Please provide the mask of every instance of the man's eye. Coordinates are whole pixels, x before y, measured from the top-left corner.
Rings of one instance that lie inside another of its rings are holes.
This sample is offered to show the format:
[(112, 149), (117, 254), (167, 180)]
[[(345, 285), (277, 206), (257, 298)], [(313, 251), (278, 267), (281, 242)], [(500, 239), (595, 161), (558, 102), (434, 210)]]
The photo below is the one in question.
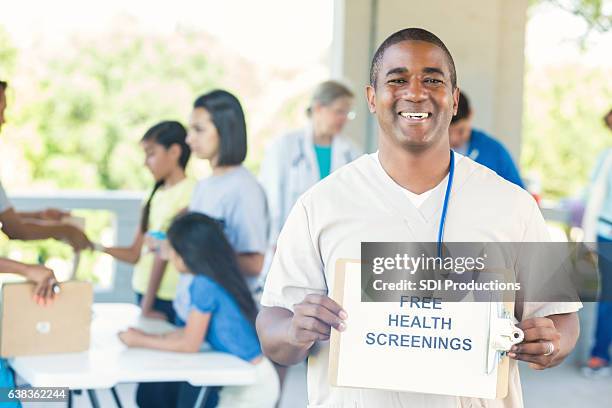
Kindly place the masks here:
[(440, 84), (443, 82), (441, 80), (433, 78), (429, 78), (425, 79), (426, 84), (427, 83)]
[(392, 79), (388, 81), (388, 83), (395, 84), (402, 84), (407, 82), (406, 80), (401, 78), (396, 78), (398, 79)]

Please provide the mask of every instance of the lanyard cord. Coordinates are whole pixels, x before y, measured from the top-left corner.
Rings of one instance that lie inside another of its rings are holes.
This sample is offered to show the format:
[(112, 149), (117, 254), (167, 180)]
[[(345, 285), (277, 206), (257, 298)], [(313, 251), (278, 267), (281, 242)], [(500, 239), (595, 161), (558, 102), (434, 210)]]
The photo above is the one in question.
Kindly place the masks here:
[(449, 200), (451, 192), (454, 175), (454, 155), (452, 149), (450, 152), (450, 164), (448, 182), (446, 189), (443, 205), (439, 228), (438, 236), (438, 240), (437, 247), (438, 257), (441, 258), (442, 254), (442, 246), (444, 230)]

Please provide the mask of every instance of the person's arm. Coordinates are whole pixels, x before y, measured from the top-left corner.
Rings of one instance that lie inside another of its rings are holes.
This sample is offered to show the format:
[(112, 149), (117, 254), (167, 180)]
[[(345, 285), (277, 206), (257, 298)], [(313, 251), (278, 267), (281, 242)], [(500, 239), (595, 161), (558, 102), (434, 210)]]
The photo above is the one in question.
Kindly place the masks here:
[(2, 225), (2, 230), (10, 239), (25, 240), (35, 240), (51, 238), (68, 242), (76, 251), (93, 247), (91, 243), (83, 231), (72, 225), (60, 222), (48, 221), (39, 222), (30, 220), (22, 220), (18, 213), (12, 208), (10, 208), (0, 214), (0, 222)]
[(268, 247), (268, 222), (269, 216), (266, 201), (266, 196), (264, 191), (259, 184), (255, 183), (247, 188), (243, 195), (249, 196), (249, 200), (245, 200), (243, 196), (234, 196), (234, 202), (228, 204), (224, 218), (228, 225), (235, 229), (235, 239), (232, 240), (232, 244), (237, 255), (237, 259), (240, 270), (245, 277), (256, 277), (260, 275), (263, 267), (265, 253)]
[[(579, 320), (577, 314), (575, 312), (563, 314), (553, 315), (545, 317), (539, 317), (527, 319), (521, 322), (518, 326), (524, 331), (525, 337), (523, 342), (512, 347), (508, 357), (518, 360), (529, 362), (529, 366), (537, 370), (541, 370), (559, 365), (575, 347), (579, 334)], [(549, 343), (553, 345), (553, 352), (549, 355), (545, 355), (550, 349)]]
[(340, 324), (347, 317), (338, 304), (328, 297), (323, 265), (320, 254), (314, 244), (307, 212), (301, 198), (293, 208), (279, 236), (277, 249), (267, 276), (261, 300), (262, 308), (255, 323), (264, 354), (281, 365), (291, 365), (303, 360), (315, 342), (328, 340), (331, 326), (341, 330), (345, 326)]
[(185, 327), (170, 333), (162, 335), (151, 335), (135, 328), (131, 328), (118, 334), (121, 341), (129, 347), (137, 347), (148, 348), (167, 351), (172, 351), (190, 353), (194, 353), (199, 351), (207, 332), (210, 319), (212, 313), (202, 313), (193, 309), (190, 313)]
[(144, 241), (144, 234), (138, 228), (138, 230), (132, 244), (127, 247), (105, 247), (103, 252), (110, 255), (119, 260), (127, 263), (134, 264), (139, 261)]
[(70, 212), (57, 209), (53, 208), (49, 208), (41, 211), (29, 212), (19, 211), (17, 213), (22, 220), (42, 220), (61, 221), (65, 217), (70, 216)]
[(142, 298), (141, 305), (142, 314), (147, 317), (158, 318), (164, 318), (166, 321), (169, 317), (160, 312), (155, 311), (153, 307), (161, 281), (165, 273), (168, 261), (163, 259), (156, 255), (153, 264), (146, 292)]
[(43, 265), (31, 264), (26, 264), (8, 259), (4, 258), (0, 258), (0, 271), (3, 273), (9, 273), (21, 275), (29, 281), (36, 283), (33, 297), (36, 302), (43, 305), (50, 304), (53, 300), (55, 294), (53, 287), (58, 283), (52, 270)]
[(237, 255), (237, 259), (239, 267), (244, 276), (255, 277), (259, 276), (262, 270), (264, 261), (264, 255), (259, 253), (241, 253)]
[(302, 302), (294, 305), (294, 313), (281, 307), (263, 307), (257, 318), (256, 325), (257, 331), (264, 354), (277, 363), (283, 365), (292, 365), (303, 361), (316, 341), (324, 341), (330, 338), (331, 326), (342, 332), (346, 327), (345, 321), (348, 317), (346, 313), (335, 301), (326, 296), (311, 294), (306, 296)]

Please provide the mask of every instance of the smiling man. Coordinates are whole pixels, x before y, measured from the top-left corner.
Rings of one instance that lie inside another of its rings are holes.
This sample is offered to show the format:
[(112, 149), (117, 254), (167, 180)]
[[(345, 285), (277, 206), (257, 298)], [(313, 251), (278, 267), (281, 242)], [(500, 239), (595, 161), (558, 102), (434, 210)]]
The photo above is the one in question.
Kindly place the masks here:
[[(308, 405), (319, 407), (456, 407), (460, 406), (519, 407), (523, 405), (516, 361), (511, 363), (509, 396), (502, 400), (473, 400), (460, 397), (375, 390), (329, 387), (328, 372), (330, 330), (343, 330), (360, 316), (351, 316), (327, 296), (334, 280), (336, 260), (344, 258), (360, 259), (361, 242), (534, 242), (549, 240), (545, 223), (534, 200), (524, 190), (506, 181), (490, 170), (450, 150), (448, 129), (452, 116), (456, 113), (459, 94), (454, 63), (449, 51), (438, 37), (424, 29), (410, 28), (394, 33), (381, 44), (372, 60), (370, 85), (366, 87), (368, 105), (378, 124), (378, 152), (364, 156), (339, 170), (306, 192), (293, 208), (281, 233), (261, 302), (264, 307), (258, 318), (257, 328), (264, 351), (272, 360), (285, 365), (295, 364), (308, 357)], [(525, 341), (511, 351), (511, 359), (529, 361), (534, 369), (542, 369), (559, 364), (574, 347), (578, 334), (577, 303), (519, 303), (516, 315), (525, 334)]]

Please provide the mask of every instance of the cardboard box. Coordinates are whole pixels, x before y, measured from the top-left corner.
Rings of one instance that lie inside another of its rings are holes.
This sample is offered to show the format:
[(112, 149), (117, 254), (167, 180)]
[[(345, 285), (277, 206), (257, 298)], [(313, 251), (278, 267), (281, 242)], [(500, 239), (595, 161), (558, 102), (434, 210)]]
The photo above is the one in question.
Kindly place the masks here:
[(69, 281), (60, 284), (60, 291), (51, 305), (41, 306), (33, 301), (33, 296), (35, 285), (29, 282), (15, 283), (7, 283), (2, 286), (2, 293), (0, 309), (0, 356), (7, 357), (56, 353), (83, 352), (89, 349), (90, 339), (90, 328), (92, 317), (93, 289), (91, 284), (86, 282)]

